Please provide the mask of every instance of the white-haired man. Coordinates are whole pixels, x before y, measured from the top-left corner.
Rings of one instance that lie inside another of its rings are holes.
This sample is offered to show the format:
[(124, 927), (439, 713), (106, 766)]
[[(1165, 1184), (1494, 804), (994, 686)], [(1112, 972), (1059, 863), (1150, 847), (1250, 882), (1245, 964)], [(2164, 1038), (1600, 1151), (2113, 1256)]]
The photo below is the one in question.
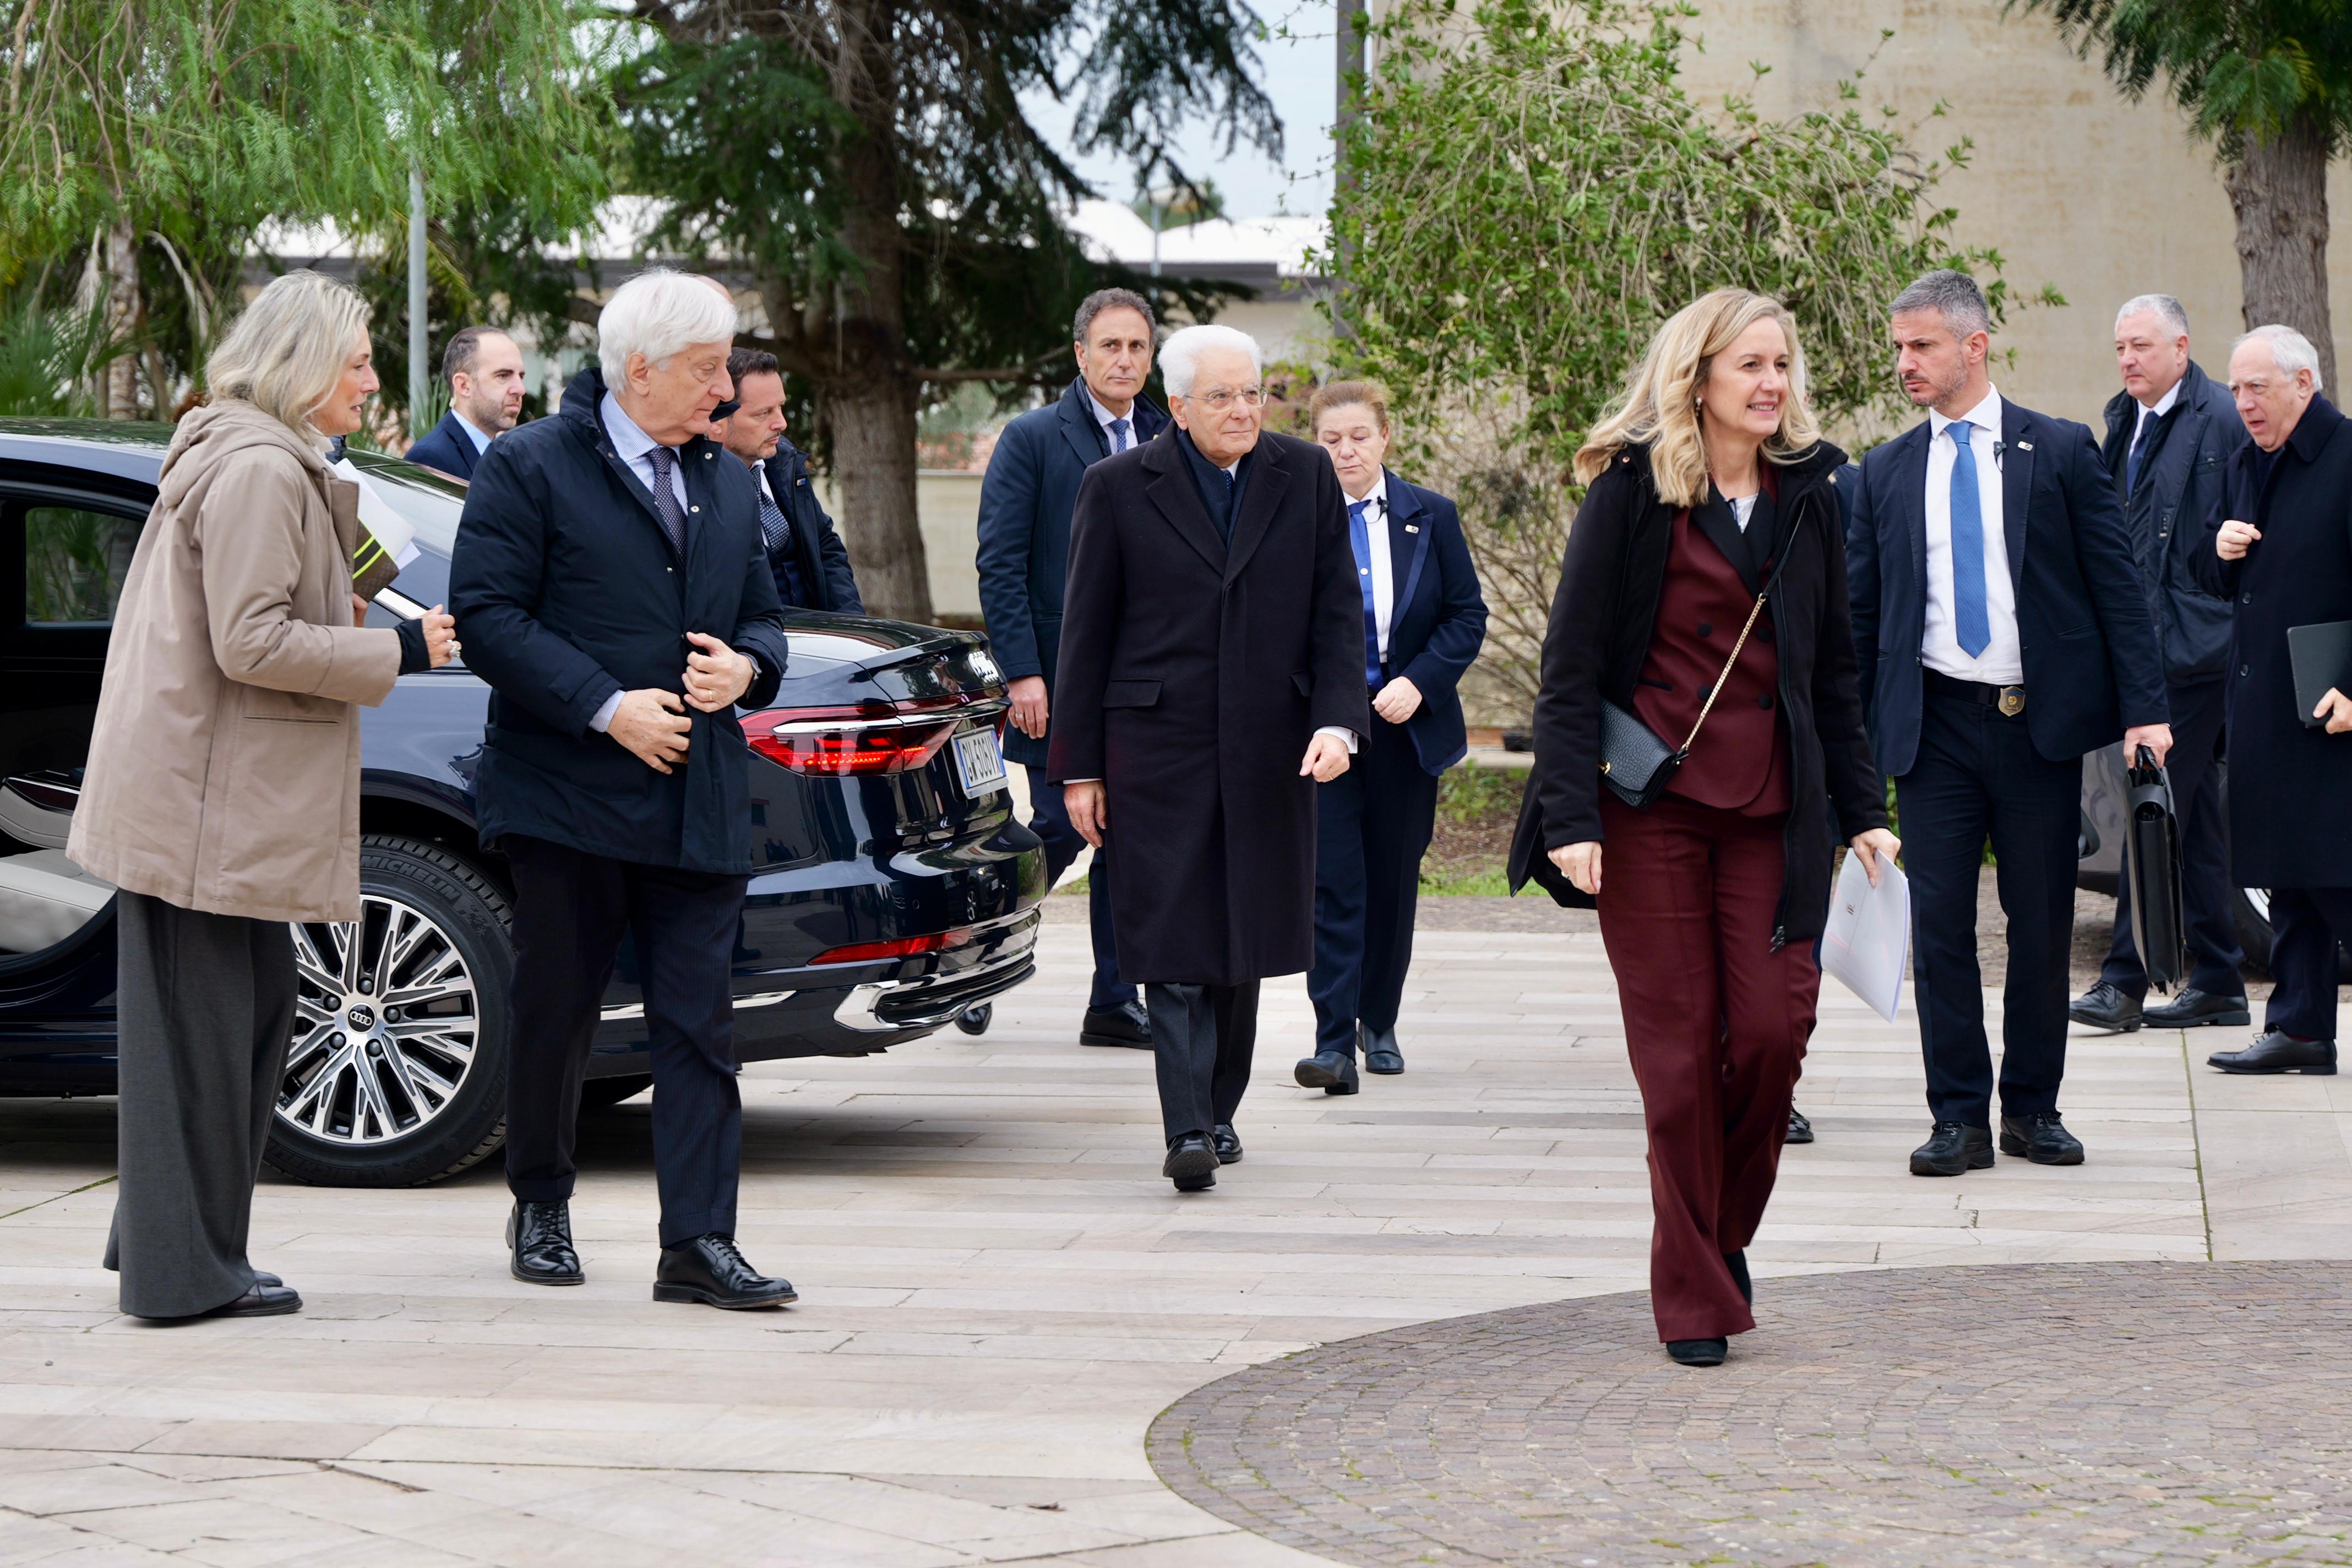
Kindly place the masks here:
[(2243, 1050), (2213, 1054), (2209, 1064), (2227, 1072), (2335, 1074), (2338, 948), (2352, 942), (2352, 669), (2339, 668), (2315, 702), (2299, 696), (2290, 629), (2352, 623), (2352, 424), (2322, 395), (2318, 355), (2307, 338), (2285, 326), (2265, 325), (2238, 340), (2229, 363), (2230, 389), (2251, 439), (2230, 466), (2225, 500), (2206, 527), (2209, 549), (2200, 555), (2207, 587), (2234, 601), (2226, 687), (2231, 869), (2239, 885), (2270, 889), (2272, 991), (2263, 1034)]
[(2221, 500), (2228, 463), (2248, 437), (2225, 389), (2190, 359), (2189, 321), (2179, 300), (2151, 293), (2126, 301), (2116, 314), (2115, 345), (2122, 388), (2106, 405), (2102, 458), (2120, 499), (2162, 653), (2175, 744), (2167, 765), (2179, 821), (2186, 939), (2192, 963), (2184, 986), (2164, 1004), (2144, 1007), (2148, 975), (2133, 931), (2128, 896), (2118, 896), (2112, 942), (2098, 981), (2068, 1007), (2073, 1021), (2111, 1030), (2244, 1025), (2250, 1021), (2235, 917), (2227, 883), (2227, 840), (2218, 767), (2231, 606), (2200, 584), (2200, 557), (2212, 553), (2202, 525)]
[(451, 599), (472, 668), (494, 689), (477, 786), (481, 839), (505, 855), (516, 889), (505, 1161), (515, 1205), (507, 1234), (516, 1279), (551, 1286), (582, 1282), (567, 1211), (574, 1180), (572, 1140), (591, 1038), (622, 937), (634, 934), (656, 1082), (652, 1126), (662, 1215), (655, 1299), (734, 1308), (773, 1306), (794, 1299), (790, 1284), (753, 1271), (733, 1243), (741, 1124), (732, 1043), (730, 964), (751, 860), (747, 756), (732, 705), (764, 703), (776, 690), (787, 652), (751, 474), (710, 437), (711, 412), (731, 394), (726, 365), (737, 320), (730, 301), (696, 278), (656, 268), (622, 285), (599, 321), (599, 361), (568, 386), (558, 416), (516, 429), (489, 447), (473, 478), (451, 563)]
[(1361, 609), (1343, 495), (1329, 460), (1313, 444), (1263, 431), (1262, 358), (1253, 339), (1228, 327), (1195, 326), (1172, 333), (1160, 353), (1175, 431), (1093, 464), (1076, 494), (1047, 776), (1062, 786), (1070, 820), (1091, 845), (1113, 840), (1119, 873), (1110, 895), (1119, 974), (1146, 985), (1167, 1152), (1162, 1172), (1183, 1192), (1213, 1186), (1217, 1167), (1242, 1158), (1234, 1119), (1249, 1075), (1260, 980), (1310, 967), (1316, 837), (1314, 784), (1339, 776), (1369, 724)]

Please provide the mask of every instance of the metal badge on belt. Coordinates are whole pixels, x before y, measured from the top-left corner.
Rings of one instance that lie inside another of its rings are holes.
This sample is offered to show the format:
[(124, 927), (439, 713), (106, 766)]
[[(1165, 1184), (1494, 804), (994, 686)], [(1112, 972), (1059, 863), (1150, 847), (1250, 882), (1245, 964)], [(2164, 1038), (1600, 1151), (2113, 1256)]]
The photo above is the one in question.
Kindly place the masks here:
[(2025, 705), (2025, 689), (2021, 686), (2010, 686), (2001, 688), (1999, 695), (1998, 705), (2000, 712), (2005, 716), (2014, 717), (2022, 711)]

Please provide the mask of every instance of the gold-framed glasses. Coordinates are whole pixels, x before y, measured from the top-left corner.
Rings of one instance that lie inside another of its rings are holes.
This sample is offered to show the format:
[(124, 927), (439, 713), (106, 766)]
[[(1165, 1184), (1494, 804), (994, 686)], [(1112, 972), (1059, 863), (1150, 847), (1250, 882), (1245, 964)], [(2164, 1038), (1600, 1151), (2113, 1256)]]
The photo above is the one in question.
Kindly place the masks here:
[(1222, 413), (1232, 407), (1237, 399), (1244, 406), (1255, 409), (1261, 406), (1265, 397), (1262, 385), (1239, 389), (1217, 388), (1205, 393), (1193, 395), (1188, 401), (1196, 402), (1213, 414)]

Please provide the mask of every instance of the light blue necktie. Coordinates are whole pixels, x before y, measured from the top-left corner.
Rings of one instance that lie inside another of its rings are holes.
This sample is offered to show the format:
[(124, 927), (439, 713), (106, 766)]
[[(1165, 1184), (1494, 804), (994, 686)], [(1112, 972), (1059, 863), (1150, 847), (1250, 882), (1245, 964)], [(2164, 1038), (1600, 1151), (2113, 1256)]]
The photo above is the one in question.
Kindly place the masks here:
[(1113, 438), (1112, 443), (1114, 455), (1123, 452), (1129, 447), (1128, 435), (1130, 422), (1125, 418), (1116, 418), (1108, 424)]
[(1351, 549), (1358, 567), (1365, 631), (1366, 679), (1369, 687), (1377, 689), (1381, 683), (1376, 597), (1372, 574), (1370, 546), (1366, 513), (1370, 503), (1369, 498), (1349, 503)]
[(1991, 641), (1985, 579), (1985, 548), (1978, 473), (1969, 445), (1970, 421), (1954, 420), (1947, 426), (1956, 448), (1950, 485), (1950, 535), (1954, 586), (1956, 633), (1959, 647), (1972, 658), (1980, 656)]

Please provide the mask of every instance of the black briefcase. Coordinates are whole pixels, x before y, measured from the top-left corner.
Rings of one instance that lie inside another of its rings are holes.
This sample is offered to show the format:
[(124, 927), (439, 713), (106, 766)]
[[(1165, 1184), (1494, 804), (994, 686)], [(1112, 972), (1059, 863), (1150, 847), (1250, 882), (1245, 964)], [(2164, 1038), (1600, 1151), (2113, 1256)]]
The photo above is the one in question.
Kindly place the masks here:
[(2150, 985), (2168, 994), (2188, 974), (2178, 825), (2168, 777), (2148, 747), (2140, 746), (2136, 764), (2128, 768), (2126, 827), (2127, 879), (2134, 937)]

